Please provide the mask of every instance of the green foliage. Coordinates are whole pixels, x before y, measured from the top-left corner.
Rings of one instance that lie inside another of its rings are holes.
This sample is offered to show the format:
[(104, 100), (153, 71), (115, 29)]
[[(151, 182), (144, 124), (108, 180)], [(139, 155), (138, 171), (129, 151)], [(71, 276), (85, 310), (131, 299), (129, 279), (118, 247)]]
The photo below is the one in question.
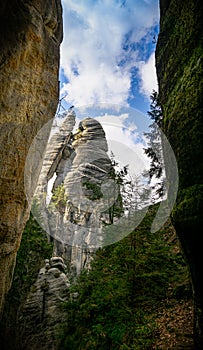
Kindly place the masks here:
[(144, 133), (148, 141), (148, 147), (144, 149), (145, 153), (150, 159), (150, 169), (146, 172), (145, 177), (149, 177), (149, 184), (153, 178), (159, 179), (159, 181), (156, 185), (151, 188), (156, 189), (156, 193), (158, 196), (158, 198), (162, 197), (165, 193), (164, 178), (163, 174), (164, 170), (164, 164), (162, 148), (161, 137), (159, 127), (161, 127), (163, 120), (163, 116), (160, 104), (158, 93), (154, 90), (150, 97), (151, 97), (150, 111), (147, 112), (149, 116), (153, 122), (150, 126), (151, 130), (149, 133)]
[(31, 213), (23, 233), (21, 244), (20, 248), (17, 255), (16, 266), (14, 275), (13, 284), (8, 296), (8, 307), (10, 308), (13, 306), (19, 306), (19, 303), (26, 297), (27, 293), (36, 280), (39, 269), (44, 263), (44, 259), (50, 258), (52, 254), (53, 247), (48, 241), (46, 234), (39, 225)]
[(62, 184), (58, 186), (57, 187), (53, 192), (53, 194), (52, 196), (50, 205), (52, 209), (56, 208), (62, 215), (65, 211), (67, 200), (67, 195), (65, 193), (65, 189), (64, 184)]
[(151, 120), (157, 124), (157, 125), (161, 127), (162, 123), (163, 117), (162, 109), (161, 109), (159, 97), (158, 93), (154, 90), (153, 91), (150, 97), (151, 99), (150, 107), (150, 111), (148, 111), (148, 114)]
[[(156, 325), (155, 320), (155, 312), (161, 300), (165, 300), (170, 297), (172, 289), (185, 283), (188, 278), (188, 272), (181, 253), (174, 248), (173, 232), (169, 222), (162, 231), (151, 234), (150, 228), (156, 209), (152, 208), (139, 227), (127, 237), (121, 241), (97, 251), (90, 271), (84, 271), (70, 291), (70, 301), (65, 304), (67, 321), (62, 326), (60, 337), (61, 341), (60, 350), (104, 350), (108, 349), (123, 350), (135, 350), (151, 349), (154, 341)], [(75, 301), (71, 297), (74, 292), (80, 293)]]
[(95, 200), (99, 199), (103, 197), (103, 193), (101, 191), (101, 186), (99, 186), (99, 185), (95, 183), (91, 183), (87, 181), (86, 181), (82, 183), (84, 184), (83, 185), (88, 191), (89, 189), (91, 194), (88, 196), (90, 200)]
[(123, 198), (121, 193), (124, 185), (126, 181), (126, 177), (128, 173), (128, 165), (127, 165), (122, 168), (120, 167), (118, 162), (117, 162), (113, 153), (112, 151), (110, 155), (111, 165), (112, 165), (108, 173), (108, 178), (114, 181), (114, 200), (113, 205), (109, 206), (108, 210), (106, 212), (109, 216), (109, 223), (113, 225), (114, 219), (115, 218), (119, 218), (123, 212)]
[[(22, 236), (21, 245), (17, 255), (16, 265), (13, 280), (12, 287), (7, 296), (5, 304), (3, 317), (0, 329), (0, 338), (3, 349), (17, 349), (15, 342), (19, 335), (17, 334), (18, 330), (16, 323), (16, 319), (18, 315), (18, 310), (26, 299), (30, 289), (36, 281), (39, 270), (44, 264), (44, 259), (49, 259), (52, 255), (53, 246), (48, 242), (46, 234), (39, 225), (31, 213)], [(39, 217), (39, 212), (37, 216)]]

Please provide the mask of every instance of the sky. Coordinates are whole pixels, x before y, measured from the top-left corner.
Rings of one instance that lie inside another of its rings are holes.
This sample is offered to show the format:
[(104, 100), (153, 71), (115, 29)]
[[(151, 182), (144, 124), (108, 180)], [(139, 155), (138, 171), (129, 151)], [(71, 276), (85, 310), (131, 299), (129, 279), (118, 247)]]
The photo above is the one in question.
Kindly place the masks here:
[(67, 106), (73, 105), (77, 107), (105, 103), (111, 103), (116, 105), (135, 108), (145, 113), (149, 108), (149, 97), (153, 89), (157, 90), (157, 81), (156, 77), (154, 53), (155, 49), (155, 43), (159, 28), (159, 15), (158, 0), (62, 0), (64, 29), (64, 38), (61, 47), (60, 79), (61, 97), (66, 97), (63, 102)]
[(61, 112), (73, 105), (78, 119), (83, 119), (88, 116), (96, 118), (102, 125), (105, 131), (110, 150), (114, 153), (118, 161), (123, 165), (129, 164), (134, 174), (141, 173), (150, 162), (143, 150), (143, 146), (146, 146), (146, 139), (143, 133), (149, 131), (150, 120), (147, 114), (150, 103), (150, 96), (153, 90), (158, 90), (155, 66), (155, 52), (156, 40), (159, 29), (159, 8), (158, 0), (62, 0), (63, 14), (64, 37), (61, 47), (60, 72), (60, 97), (62, 105)]

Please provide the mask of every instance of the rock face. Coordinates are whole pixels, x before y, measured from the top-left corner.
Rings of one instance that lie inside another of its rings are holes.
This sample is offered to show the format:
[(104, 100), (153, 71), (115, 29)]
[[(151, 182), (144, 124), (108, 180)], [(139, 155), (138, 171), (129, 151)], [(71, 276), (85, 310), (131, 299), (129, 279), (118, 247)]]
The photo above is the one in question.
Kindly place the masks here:
[[(109, 175), (112, 170), (112, 165), (107, 153), (108, 149), (104, 131), (99, 122), (91, 118), (87, 118), (79, 123), (78, 133), (72, 134), (75, 116), (74, 112), (70, 111), (65, 118), (65, 120), (57, 133), (50, 139), (45, 156), (39, 181), (35, 195), (35, 197), (40, 203), (40, 213), (43, 213), (43, 227), (47, 230), (48, 235), (54, 239), (54, 255), (63, 257), (78, 275), (83, 268), (87, 267), (91, 259), (91, 252), (100, 246), (101, 240), (101, 219), (105, 220), (105, 216), (103, 213), (115, 200), (112, 192), (115, 192), (114, 183), (110, 180)], [(55, 173), (56, 177), (52, 187), (53, 196), (50, 203), (47, 206), (46, 197), (48, 181), (52, 178)]]
[(68, 291), (70, 284), (65, 272), (66, 267), (63, 262), (63, 259), (59, 257), (55, 257), (45, 261), (45, 266), (40, 271), (36, 282), (33, 286), (24, 304), (19, 312), (17, 325), (18, 331), (17, 348), (27, 350), (46, 350), (50, 349), (55, 350), (59, 348), (57, 337), (58, 331), (58, 327), (63, 321), (64, 314), (62, 308), (59, 307), (68, 299)]
[(1, 34), (0, 45), (1, 49), (0, 56), (0, 93), (1, 97), (0, 120), (0, 151), (1, 155), (0, 174), (0, 310), (2, 306), (4, 297), (11, 284), (16, 253), (20, 244), (21, 236), (24, 226), (29, 214), (29, 210), (24, 189), (24, 164), (29, 147), (34, 137), (43, 124), (54, 116), (58, 101), (58, 79), (59, 57), (59, 46), (62, 39), (62, 14), (60, 0), (36, 0), (30, 1), (0, 0), (0, 26)]
[(160, 22), (160, 32), (157, 45), (156, 54), (156, 64), (159, 84), (160, 98), (164, 114), (164, 131), (175, 153), (179, 169), (179, 191), (176, 206), (173, 212), (173, 222), (181, 242), (190, 266), (193, 283), (195, 303), (195, 331), (196, 345), (195, 349), (203, 349), (203, 257), (202, 250), (203, 202), (203, 191), (202, 178), (203, 170), (202, 155), (203, 123), (202, 112), (203, 114), (202, 95), (203, 67), (202, 25), (203, 19), (203, 4), (201, 0), (193, 1), (193, 0), (182, 2), (174, 0), (160, 0), (161, 17)]

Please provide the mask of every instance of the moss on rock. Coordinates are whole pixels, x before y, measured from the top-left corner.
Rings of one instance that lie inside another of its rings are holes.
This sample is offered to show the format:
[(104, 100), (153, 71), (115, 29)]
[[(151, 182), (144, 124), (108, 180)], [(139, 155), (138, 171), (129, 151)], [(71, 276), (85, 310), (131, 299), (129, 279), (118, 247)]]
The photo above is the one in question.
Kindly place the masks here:
[[(203, 171), (202, 152), (203, 128), (203, 105), (202, 98), (203, 76), (203, 37), (202, 33), (203, 11), (203, 4), (201, 0), (188, 0), (184, 2), (173, 0), (167, 2), (167, 7), (165, 0), (160, 0), (161, 8), (166, 10), (161, 11), (160, 28), (160, 33), (156, 50), (156, 63), (159, 86), (159, 95), (164, 115), (163, 130), (167, 137), (175, 154), (179, 171), (179, 188), (177, 201), (173, 213), (173, 222), (180, 239), (189, 263), (193, 281), (195, 300), (195, 310), (203, 309), (203, 286), (202, 279), (203, 269), (202, 238), (203, 214), (202, 205), (203, 201), (202, 178)], [(195, 332), (196, 340), (196, 349), (202, 349), (203, 345), (203, 317), (196, 311), (195, 322), (196, 328)]]

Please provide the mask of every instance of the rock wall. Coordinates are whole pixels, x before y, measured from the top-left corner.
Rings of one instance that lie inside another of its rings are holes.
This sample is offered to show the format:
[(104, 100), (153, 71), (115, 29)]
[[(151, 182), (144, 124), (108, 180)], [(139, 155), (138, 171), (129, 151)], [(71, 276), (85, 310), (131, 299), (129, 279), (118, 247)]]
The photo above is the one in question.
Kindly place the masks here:
[(24, 168), (26, 156), (30, 145), (34, 137), (43, 124), (54, 116), (58, 101), (58, 91), (59, 48), (62, 38), (62, 13), (60, 0), (36, 0), (30, 1), (0, 0), (0, 29), (1, 33), (0, 44), (1, 49), (0, 56), (0, 94), (1, 98), (0, 119), (0, 151), (1, 155), (0, 172), (0, 310), (2, 307), (5, 294), (9, 289), (11, 284), (16, 254), (20, 244), (22, 231), (29, 214), (29, 210), (24, 191)]
[(202, 238), (203, 215), (203, 193), (202, 176), (203, 172), (202, 153), (203, 127), (203, 105), (202, 101), (203, 65), (203, 44), (202, 46), (203, 34), (202, 26), (203, 20), (203, 4), (201, 0), (196, 1), (192, 0), (183, 1), (169, 0), (160, 0), (160, 8), (161, 12), (160, 25), (160, 32), (157, 44), (156, 53), (156, 63), (159, 85), (159, 93), (164, 115), (164, 122), (163, 129), (175, 153), (178, 164), (179, 172), (179, 191), (175, 209), (172, 215), (173, 222), (180, 239), (191, 270), (194, 291), (195, 303), (195, 325), (196, 349), (203, 349), (203, 261), (202, 246), (201, 242)]

